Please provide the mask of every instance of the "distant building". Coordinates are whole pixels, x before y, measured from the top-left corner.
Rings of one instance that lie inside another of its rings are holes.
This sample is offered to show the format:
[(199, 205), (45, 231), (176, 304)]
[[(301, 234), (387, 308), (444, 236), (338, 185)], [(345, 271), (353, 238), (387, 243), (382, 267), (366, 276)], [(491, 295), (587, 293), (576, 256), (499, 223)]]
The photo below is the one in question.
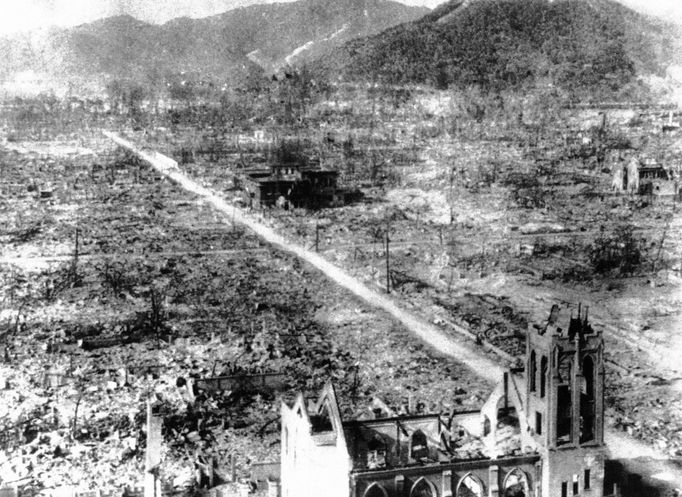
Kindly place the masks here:
[(317, 401), (309, 405), (300, 393), (293, 405), (282, 405), (281, 491), (283, 497), (480, 497), (557, 497), (580, 496), (603, 497), (605, 457), (603, 418), (604, 372), (603, 341), (600, 333), (591, 328), (586, 314), (568, 315), (555, 305), (545, 326), (528, 331), (526, 347), (525, 369), (507, 371), (480, 411), (452, 414), (415, 414), (399, 416), (380, 408), (375, 410), (373, 419), (342, 420), (334, 387), (328, 383)]
[(309, 207), (315, 208), (322, 207), (332, 207), (342, 205), (346, 202), (347, 193), (338, 187), (338, 171), (322, 169), (317, 166), (306, 166), (296, 163), (284, 162), (272, 164), (265, 168), (245, 172), (239, 179), (238, 185), (243, 190), (246, 201), (250, 207), (257, 208), (278, 206)]
[(632, 157), (626, 164), (620, 161), (614, 165), (613, 169), (612, 186), (613, 190), (619, 192), (635, 193), (643, 195), (668, 196), (674, 196), (679, 195), (680, 191), (678, 183), (669, 171), (659, 164), (645, 164), (635, 157)]

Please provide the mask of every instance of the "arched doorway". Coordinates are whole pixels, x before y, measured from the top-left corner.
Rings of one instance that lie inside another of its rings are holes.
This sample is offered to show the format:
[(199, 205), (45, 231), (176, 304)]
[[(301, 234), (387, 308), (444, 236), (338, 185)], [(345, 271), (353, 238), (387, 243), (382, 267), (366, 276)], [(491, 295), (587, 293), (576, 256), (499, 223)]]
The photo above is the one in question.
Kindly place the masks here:
[(434, 485), (426, 479), (422, 477), (414, 484), (410, 492), (410, 497), (437, 497), (437, 493)]
[(484, 497), (484, 488), (482, 483), (480, 479), (471, 474), (466, 474), (460, 481), (457, 487), (456, 497)]
[(386, 490), (379, 483), (374, 482), (367, 488), (362, 497), (388, 497)]
[(503, 497), (528, 497), (529, 493), (529, 486), (526, 474), (517, 468), (508, 473), (505, 478), (503, 486)]

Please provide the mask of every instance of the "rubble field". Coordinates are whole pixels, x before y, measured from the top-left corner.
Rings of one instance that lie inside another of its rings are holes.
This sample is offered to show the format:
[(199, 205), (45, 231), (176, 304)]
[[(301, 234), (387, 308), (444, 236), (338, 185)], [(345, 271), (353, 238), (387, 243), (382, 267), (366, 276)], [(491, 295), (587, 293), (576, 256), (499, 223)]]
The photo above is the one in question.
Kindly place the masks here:
[[(479, 121), (462, 111), (462, 103), (447, 92), (419, 89), (400, 102), (372, 97), (368, 89), (336, 95), (333, 103), (324, 99), (308, 109), (296, 138), (323, 164), (341, 171), (341, 184), (360, 187), (364, 200), (344, 207), (311, 211), (267, 209), (261, 212), (263, 222), (321, 253), (369, 284), (384, 289), (388, 278), (393, 295), (459, 338), (473, 341), (512, 362), (523, 352), (527, 326), (545, 321), (552, 303), (588, 306), (593, 325), (603, 329), (606, 343), (608, 423), (647, 442), (672, 458), (682, 455), (682, 417), (680, 389), (681, 367), (670, 351), (679, 343), (681, 245), (679, 208), (673, 198), (615, 192), (612, 187), (613, 170), (634, 156), (643, 163), (662, 163), (677, 180), (682, 163), (680, 131), (662, 132), (661, 125), (668, 113), (651, 110), (549, 109), (543, 114), (523, 113), (521, 121), (498, 108)], [(194, 178), (236, 200), (240, 197), (231, 180), (242, 168), (262, 163), (271, 144), (260, 147), (234, 147), (234, 132), (187, 127), (149, 140), (150, 145), (181, 159), (177, 151), (221, 138), (227, 158), (221, 161), (198, 153), (181, 165)], [(390, 243), (390, 273), (386, 275), (386, 233)]]
[[(467, 410), (480, 406), (489, 387), (464, 367), (425, 348), (392, 321), (330, 285), (323, 278), (291, 256), (262, 245), (259, 240), (100, 138), (91, 137), (79, 150), (55, 139), (50, 147), (28, 141), (0, 147), (2, 297), (0, 311), (2, 359), (0, 366), (1, 483), (19, 486), (26, 493), (47, 495), (65, 486), (113, 492), (139, 487), (143, 481), (147, 401), (163, 419), (161, 480), (177, 489), (191, 490), (197, 486), (197, 467), (213, 459), (219, 480), (248, 478), (252, 463), (279, 459), (279, 405), (300, 390), (313, 394), (329, 379), (335, 381), (346, 417), (357, 416), (374, 396), (401, 410), (421, 402), (431, 411)], [(279, 372), (285, 378), (281, 391), (253, 393), (230, 390), (207, 391), (195, 387), (200, 379)]]

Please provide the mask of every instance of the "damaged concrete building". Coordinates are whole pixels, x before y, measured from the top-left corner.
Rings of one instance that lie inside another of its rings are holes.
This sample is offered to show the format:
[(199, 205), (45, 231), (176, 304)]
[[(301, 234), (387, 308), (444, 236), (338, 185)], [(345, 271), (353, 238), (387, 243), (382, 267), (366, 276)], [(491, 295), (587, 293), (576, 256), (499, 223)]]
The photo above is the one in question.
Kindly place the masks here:
[(346, 193), (337, 186), (339, 172), (334, 170), (323, 169), (317, 165), (305, 165), (294, 162), (273, 163), (265, 168), (249, 170), (239, 177), (236, 185), (242, 189), (246, 203), (252, 208), (257, 208), (278, 206), (307, 207), (333, 207), (345, 204)]
[(605, 455), (603, 419), (604, 364), (602, 335), (589, 325), (587, 313), (573, 313), (554, 305), (545, 326), (531, 328), (527, 335), (524, 369), (508, 369), (479, 412), (400, 415), (378, 408), (371, 419), (342, 419), (335, 391), (331, 384), (327, 384), (316, 402), (309, 404), (301, 393), (292, 405), (282, 404), (281, 492), (283, 497), (329, 496), (348, 497), (533, 497), (604, 496)]
[(643, 162), (633, 156), (626, 164), (622, 161), (618, 161), (615, 165), (613, 169), (612, 189), (617, 192), (625, 192), (634, 194), (664, 196), (676, 196), (680, 194), (679, 184), (672, 174), (660, 164)]

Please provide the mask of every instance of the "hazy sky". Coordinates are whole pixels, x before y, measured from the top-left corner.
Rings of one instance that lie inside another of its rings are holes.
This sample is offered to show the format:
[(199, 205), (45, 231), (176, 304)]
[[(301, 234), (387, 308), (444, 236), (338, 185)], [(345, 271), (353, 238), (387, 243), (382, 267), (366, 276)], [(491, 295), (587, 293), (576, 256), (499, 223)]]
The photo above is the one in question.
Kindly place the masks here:
[[(202, 17), (222, 12), (237, 7), (257, 3), (265, 3), (269, 0), (0, 0), (0, 34), (22, 31), (54, 25), (63, 26), (74, 25), (114, 15), (127, 13), (145, 21), (156, 22), (164, 22), (172, 18), (181, 16)], [(622, 3), (642, 11), (682, 22), (682, 0), (617, 0)], [(399, 0), (409, 5), (423, 5), (433, 8), (444, 0)]]

